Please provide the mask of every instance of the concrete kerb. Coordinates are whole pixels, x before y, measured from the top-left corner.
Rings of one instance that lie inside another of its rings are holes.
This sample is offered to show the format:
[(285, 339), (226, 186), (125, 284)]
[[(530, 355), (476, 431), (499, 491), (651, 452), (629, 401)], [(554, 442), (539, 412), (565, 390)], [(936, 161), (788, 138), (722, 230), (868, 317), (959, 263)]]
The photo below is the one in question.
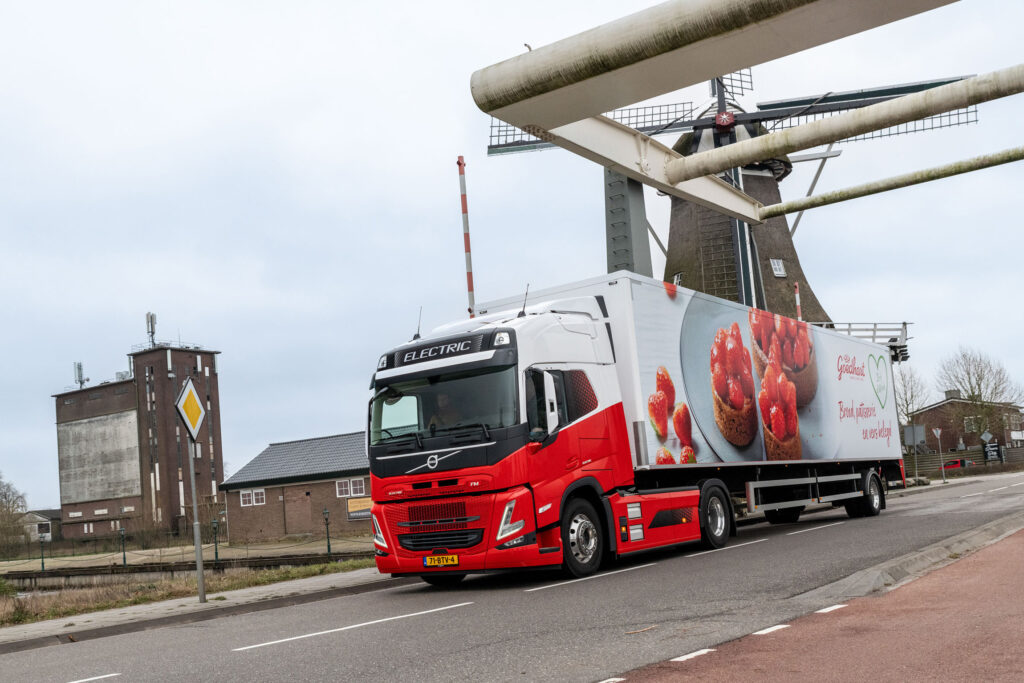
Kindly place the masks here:
[(826, 602), (835, 602), (866, 595), (879, 590), (891, 590), (926, 573), (940, 568), (966, 555), (998, 541), (1024, 528), (1024, 512), (994, 521), (975, 529), (967, 531), (919, 550), (855, 573), (843, 579), (795, 596), (794, 600), (816, 605)]

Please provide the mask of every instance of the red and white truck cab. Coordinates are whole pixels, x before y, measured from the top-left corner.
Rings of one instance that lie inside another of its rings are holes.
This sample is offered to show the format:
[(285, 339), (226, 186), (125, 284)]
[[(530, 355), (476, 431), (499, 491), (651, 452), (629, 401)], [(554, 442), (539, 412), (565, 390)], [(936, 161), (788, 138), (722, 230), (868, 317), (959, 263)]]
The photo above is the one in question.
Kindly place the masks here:
[[(481, 306), (479, 316), (442, 327), (382, 355), (373, 378), (368, 434), (375, 555), (380, 572), (419, 575), (434, 586), (455, 583), (471, 572), (562, 565), (577, 577), (593, 573), (606, 557), (695, 540), (720, 548), (735, 531), (732, 495), (748, 497), (748, 508), (764, 510), (770, 520), (793, 519), (810, 502), (844, 501), (848, 509), (875, 515), (885, 504), (880, 482), (900, 468), (899, 445), (857, 453), (843, 449), (843, 434), (824, 439), (808, 433), (799, 451), (800, 434), (784, 436), (789, 447), (786, 477), (773, 475), (781, 464), (767, 436), (750, 392), (727, 417), (744, 420), (754, 435), (741, 445), (720, 414), (722, 400), (715, 392), (713, 347), (720, 342), (719, 328), (736, 322), (733, 346), (754, 343), (752, 331), (742, 332), (737, 321), (753, 320), (750, 309), (622, 271), (533, 295), (530, 303), (509, 300)], [(825, 427), (822, 402), (786, 414), (816, 430)], [(744, 386), (756, 388), (749, 352)], [(887, 355), (883, 368), (870, 361), (878, 379), (889, 372)], [(858, 385), (850, 398), (863, 397), (865, 387)], [(864, 345), (846, 337), (839, 346)], [(828, 343), (818, 343), (818, 364)], [(884, 348), (868, 345), (880, 357)]]

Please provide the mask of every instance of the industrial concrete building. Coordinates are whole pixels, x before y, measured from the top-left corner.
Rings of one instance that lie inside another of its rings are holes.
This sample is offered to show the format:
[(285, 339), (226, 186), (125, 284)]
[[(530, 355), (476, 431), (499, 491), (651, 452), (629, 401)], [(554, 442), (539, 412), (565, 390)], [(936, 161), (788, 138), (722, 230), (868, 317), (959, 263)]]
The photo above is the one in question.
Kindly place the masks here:
[(221, 485), (226, 500), (228, 536), (231, 543), (281, 538), (286, 536), (307, 535), (323, 537), (326, 533), (324, 513), (325, 509), (332, 536), (370, 533), (370, 496), (369, 471), (364, 431), (272, 444)]
[(200, 518), (218, 502), (218, 486), (223, 475), (218, 380), (216, 361), (218, 352), (196, 346), (153, 341), (129, 353), (130, 369), (112, 381), (55, 395), (61, 504), (61, 526), (64, 539), (116, 534), (121, 528), (166, 530), (181, 533), (191, 521), (191, 487), (185, 479), (189, 472), (189, 441), (187, 432), (176, 411), (175, 401), (185, 380), (191, 377), (198, 392), (205, 397), (206, 417), (199, 434), (195, 463)]

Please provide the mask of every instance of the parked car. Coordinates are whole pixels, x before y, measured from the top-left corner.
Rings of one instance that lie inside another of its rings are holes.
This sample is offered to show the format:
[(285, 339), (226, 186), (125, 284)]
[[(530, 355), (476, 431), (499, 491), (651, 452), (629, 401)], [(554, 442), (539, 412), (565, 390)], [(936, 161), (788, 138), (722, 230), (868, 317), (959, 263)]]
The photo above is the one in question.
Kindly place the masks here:
[(943, 465), (943, 469), (953, 469), (964, 468), (976, 465), (975, 461), (961, 458), (948, 461)]

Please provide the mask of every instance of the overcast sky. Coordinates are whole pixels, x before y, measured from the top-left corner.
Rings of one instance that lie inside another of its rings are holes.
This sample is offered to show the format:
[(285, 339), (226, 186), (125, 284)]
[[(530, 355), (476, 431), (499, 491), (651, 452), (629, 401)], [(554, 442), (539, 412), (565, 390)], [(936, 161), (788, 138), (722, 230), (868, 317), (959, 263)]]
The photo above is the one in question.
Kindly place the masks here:
[[(477, 302), (600, 274), (605, 267), (601, 168), (561, 150), (486, 158), (488, 119), (471, 101), (468, 78), (474, 70), (651, 5), (646, 2), (524, 0), (518, 3), (180, 2), (3, 3), (0, 20), (0, 354), (6, 365), (0, 397), (0, 471), (39, 508), (59, 505), (53, 394), (72, 387), (72, 362), (82, 361), (93, 385), (125, 369), (131, 345), (145, 342), (145, 312), (158, 314), (157, 337), (218, 348), (225, 468), (233, 473), (272, 442), (362, 430), (368, 382), (381, 352), (412, 337), (421, 305), (425, 330), (465, 314), (466, 300), (456, 156), (466, 156)], [(1022, 233), (1018, 213), (1024, 165), (1016, 164), (807, 212), (795, 239), (808, 280), (832, 318), (842, 321), (913, 321), (912, 364), (931, 381), (938, 361), (964, 343), (1002, 359), (1018, 381), (1024, 380), (1021, 338)], [(1021, 62), (1022, 3), (965, 0), (939, 10), (754, 68), (755, 91), (744, 103), (992, 71)], [(842, 146), (843, 155), (826, 166), (818, 192), (1024, 144), (1019, 96), (979, 106), (978, 125)], [(806, 163), (782, 184), (784, 200), (804, 195), (814, 170)], [(665, 239), (669, 199), (648, 195), (648, 216)], [(703, 103), (709, 94), (701, 85), (660, 99)]]

